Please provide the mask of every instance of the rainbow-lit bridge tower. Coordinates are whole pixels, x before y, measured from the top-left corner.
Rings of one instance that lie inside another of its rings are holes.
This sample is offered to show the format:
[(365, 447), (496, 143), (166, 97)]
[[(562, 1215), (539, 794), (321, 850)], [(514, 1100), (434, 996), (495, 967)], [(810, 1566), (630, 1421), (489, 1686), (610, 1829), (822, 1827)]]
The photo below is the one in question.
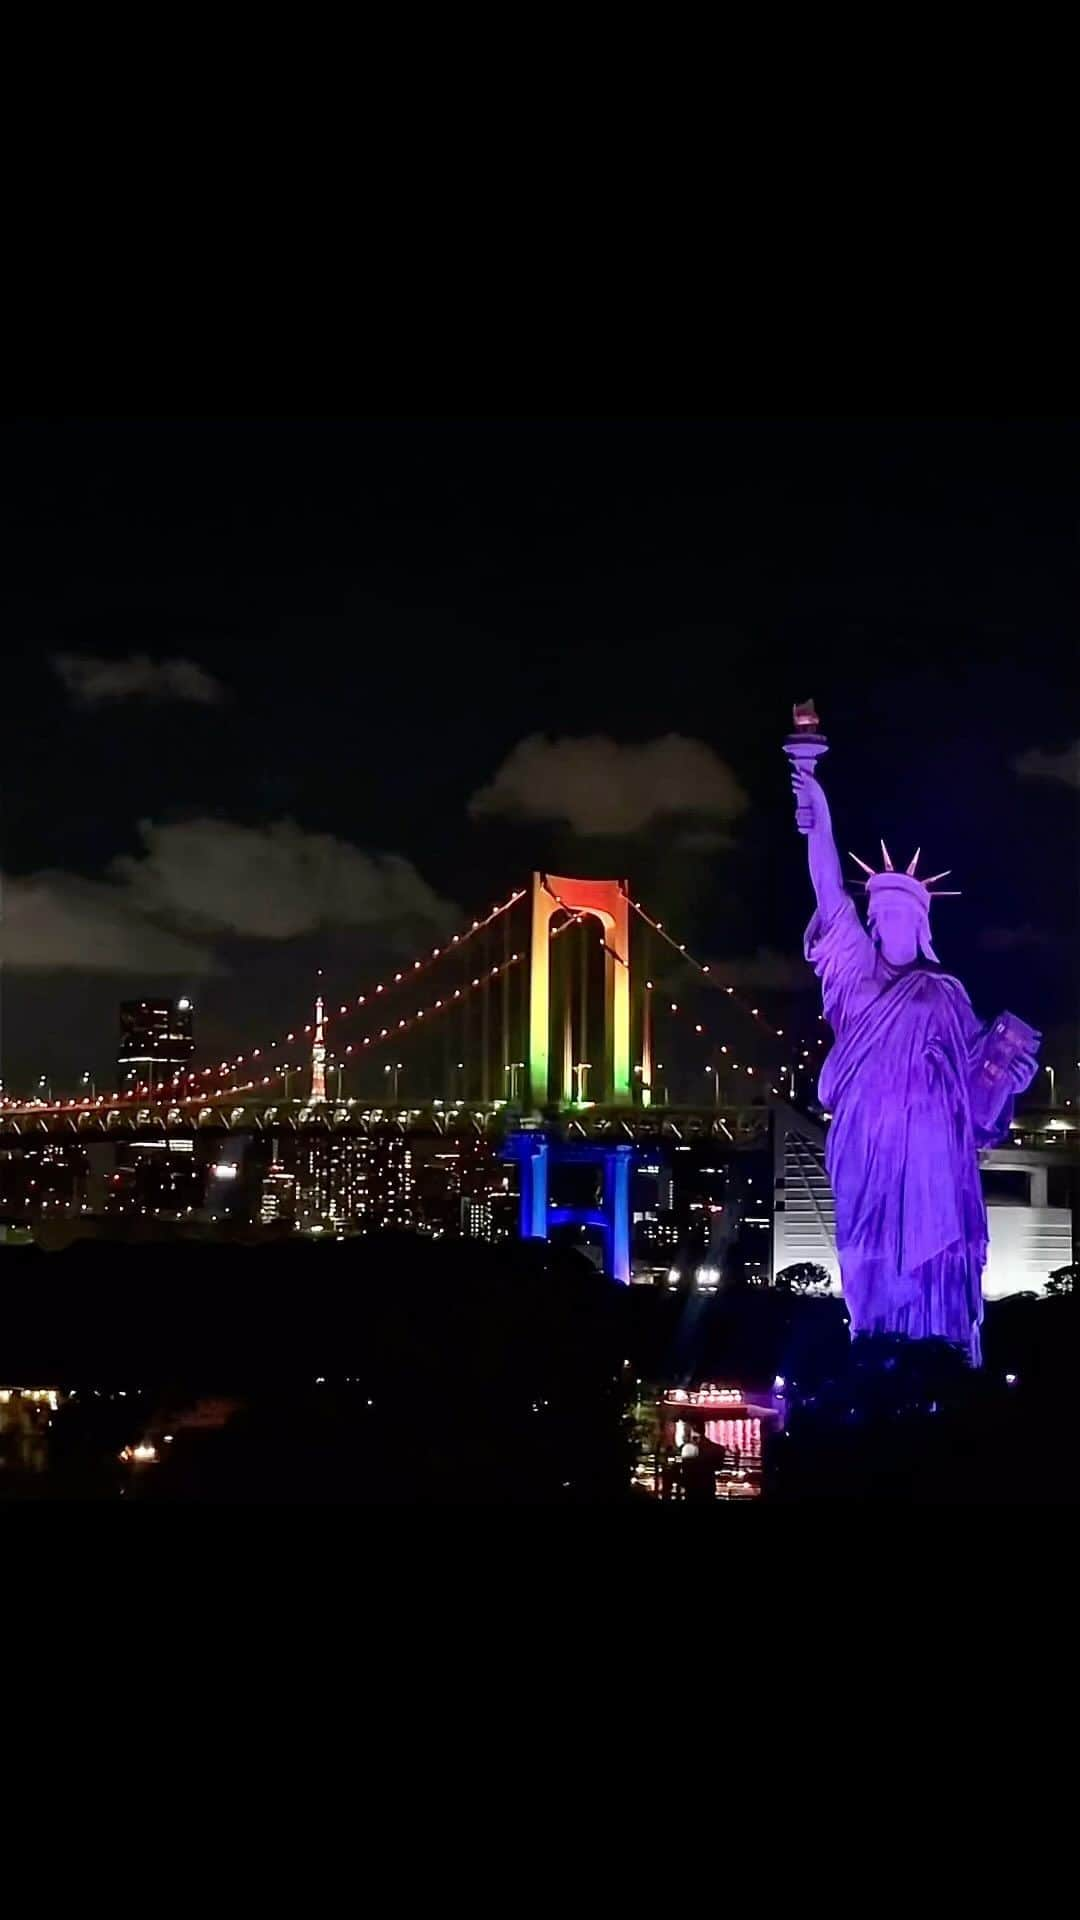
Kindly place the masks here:
[[(543, 1114), (551, 1105), (551, 921), (557, 913), (598, 922), (604, 951), (604, 1055), (599, 1100), (612, 1105), (632, 1105), (630, 928), (628, 891), (618, 880), (589, 880), (536, 872), (532, 882), (529, 1005), (529, 1104), (534, 1114)], [(507, 1147), (519, 1170), (520, 1198), (519, 1229), (523, 1239), (547, 1239), (552, 1226), (574, 1225), (598, 1227), (603, 1237), (605, 1269), (623, 1284), (630, 1279), (630, 1200), (635, 1148), (628, 1144), (569, 1143), (560, 1131), (532, 1122), (508, 1138)], [(549, 1197), (551, 1167), (584, 1160), (597, 1166), (600, 1176), (598, 1206), (554, 1206)], [(569, 1106), (574, 1100), (568, 1032), (560, 1071), (560, 1105)]]

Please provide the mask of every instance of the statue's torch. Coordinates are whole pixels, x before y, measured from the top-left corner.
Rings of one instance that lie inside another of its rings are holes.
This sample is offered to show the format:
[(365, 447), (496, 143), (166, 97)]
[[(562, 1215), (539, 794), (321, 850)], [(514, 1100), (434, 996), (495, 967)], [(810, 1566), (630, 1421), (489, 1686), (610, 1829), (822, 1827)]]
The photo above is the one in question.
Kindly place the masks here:
[[(793, 766), (801, 766), (813, 776), (817, 760), (828, 751), (828, 741), (822, 732), (812, 699), (793, 707), (794, 731), (785, 739), (784, 750)], [(812, 824), (808, 809), (798, 804), (796, 811), (796, 823), (800, 831), (808, 832)]]

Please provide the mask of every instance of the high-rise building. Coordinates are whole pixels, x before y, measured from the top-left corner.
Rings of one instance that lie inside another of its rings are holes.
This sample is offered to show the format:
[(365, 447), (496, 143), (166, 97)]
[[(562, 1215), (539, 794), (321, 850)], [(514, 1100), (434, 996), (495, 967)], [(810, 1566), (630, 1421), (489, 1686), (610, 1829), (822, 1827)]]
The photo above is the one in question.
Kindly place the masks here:
[(164, 1140), (135, 1137), (119, 1146), (115, 1172), (122, 1177), (114, 1182), (114, 1199), (122, 1204), (122, 1210), (139, 1214), (185, 1217), (201, 1207), (204, 1197), (204, 1172), (196, 1163), (193, 1139), (181, 1136)]
[(365, 1218), (368, 1210), (369, 1161), (369, 1144), (364, 1136), (340, 1133), (330, 1136), (330, 1192), (331, 1218), (337, 1223), (348, 1225), (356, 1224)]
[(369, 1141), (363, 1136), (312, 1128), (303, 1134), (298, 1145), (296, 1188), (300, 1223), (307, 1226), (354, 1225), (363, 1221), (369, 1210)]
[(490, 1241), (498, 1241), (515, 1237), (519, 1204), (517, 1194), (511, 1191), (511, 1174), (490, 1141), (479, 1137), (462, 1147), (461, 1177), (460, 1230), (465, 1237)]
[(275, 1159), (271, 1163), (261, 1182), (260, 1199), (260, 1222), (265, 1225), (281, 1220), (291, 1220), (295, 1217), (297, 1184), (295, 1175), (288, 1172), (281, 1161)]
[(460, 1229), (464, 1237), (491, 1242), (507, 1241), (516, 1238), (519, 1204), (517, 1195), (509, 1192), (509, 1177), (503, 1174), (500, 1186), (482, 1195), (462, 1198), (460, 1205)]
[(373, 1225), (381, 1227), (409, 1227), (414, 1224), (415, 1214), (412, 1152), (407, 1136), (395, 1130), (388, 1129), (371, 1136), (368, 1189), (370, 1221)]
[(436, 1237), (455, 1234), (460, 1230), (461, 1210), (461, 1144), (456, 1140), (443, 1136), (432, 1139), (421, 1136), (411, 1140), (413, 1187), (412, 1201), (416, 1223), (421, 1229)]
[(120, 1039), (118, 1053), (118, 1088), (122, 1091), (146, 1083), (156, 1090), (188, 1070), (194, 1052), (193, 1007), (190, 998), (182, 997), (175, 1001), (163, 998), (123, 1001), (120, 1007)]
[(465, 1237), (490, 1241), (493, 1236), (492, 1205), (489, 1197), (482, 1198), (463, 1198), (460, 1203), (461, 1223), (461, 1231)]
[(330, 1198), (329, 1167), (329, 1135), (321, 1130), (305, 1133), (298, 1143), (296, 1185), (298, 1223), (304, 1226), (322, 1226), (328, 1221)]

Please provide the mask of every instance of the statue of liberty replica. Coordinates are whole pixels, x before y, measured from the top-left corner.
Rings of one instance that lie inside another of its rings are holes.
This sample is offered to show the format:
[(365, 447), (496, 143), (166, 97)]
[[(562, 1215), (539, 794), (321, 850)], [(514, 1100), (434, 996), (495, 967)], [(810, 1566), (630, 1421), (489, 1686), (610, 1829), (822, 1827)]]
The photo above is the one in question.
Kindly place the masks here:
[(831, 1119), (825, 1159), (835, 1198), (837, 1250), (852, 1334), (948, 1341), (976, 1366), (981, 1362), (982, 1280), (988, 1245), (987, 1216), (979, 1179), (978, 1153), (1006, 1138), (1015, 1098), (1034, 1078), (1041, 1035), (1009, 1013), (981, 1024), (960, 981), (941, 969), (930, 938), (931, 887), (948, 874), (917, 877), (918, 851), (903, 871), (896, 869), (883, 842), (881, 871), (852, 856), (865, 876), (866, 926), (845, 886), (827, 800), (815, 769), (827, 746), (811, 702), (794, 710), (795, 730), (784, 745), (791, 764), (798, 830), (806, 836), (816, 909), (805, 934), (804, 953), (821, 981), (824, 1015), (835, 1037), (820, 1074), (818, 1098)]

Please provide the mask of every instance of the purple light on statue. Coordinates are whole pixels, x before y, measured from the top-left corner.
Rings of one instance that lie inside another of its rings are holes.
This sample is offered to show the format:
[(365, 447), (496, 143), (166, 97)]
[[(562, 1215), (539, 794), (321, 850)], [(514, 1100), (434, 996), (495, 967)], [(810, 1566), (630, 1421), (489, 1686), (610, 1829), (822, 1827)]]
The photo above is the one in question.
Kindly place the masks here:
[[(785, 741), (784, 750), (792, 763), (793, 771), (802, 768), (813, 777), (817, 760), (828, 751), (828, 744), (820, 726), (813, 699), (796, 704), (793, 709), (793, 731)], [(797, 805), (797, 824), (800, 832), (808, 832), (810, 816), (801, 800)]]
[(837, 1250), (852, 1332), (948, 1340), (980, 1364), (981, 1284), (987, 1249), (987, 1219), (978, 1170), (978, 1151), (1007, 1137), (1015, 1097), (1035, 1076), (1040, 1035), (1010, 1014), (981, 1024), (960, 981), (941, 970), (930, 938), (931, 885), (947, 873), (917, 878), (918, 849), (905, 871), (897, 871), (883, 842), (881, 871), (852, 856), (865, 875), (868, 910), (865, 928), (844, 882), (826, 797), (815, 772), (815, 756), (800, 751), (800, 730), (807, 746), (823, 741), (812, 705), (795, 713), (797, 732), (786, 741), (800, 832), (806, 836), (817, 909), (805, 933), (804, 952), (821, 981), (824, 1012), (836, 1038), (823, 1064), (818, 1085), (819, 1102), (832, 1116), (825, 1157), (835, 1197)]

